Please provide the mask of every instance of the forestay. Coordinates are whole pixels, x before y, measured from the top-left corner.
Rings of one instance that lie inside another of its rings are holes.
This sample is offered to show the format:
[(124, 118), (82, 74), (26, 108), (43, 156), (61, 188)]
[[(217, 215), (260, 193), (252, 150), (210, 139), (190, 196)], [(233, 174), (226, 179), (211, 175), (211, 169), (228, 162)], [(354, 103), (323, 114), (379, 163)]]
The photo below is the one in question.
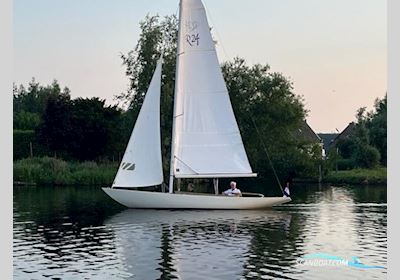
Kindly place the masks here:
[(176, 178), (205, 177), (243, 177), (254, 176), (247, 157), (236, 121), (215, 49), (215, 44), (211, 35), (204, 7), (200, 0), (182, 0), (179, 28), (179, 42), (178, 49), (175, 114), (174, 169), (174, 174)]
[(161, 184), (163, 180), (161, 152), (160, 129), (160, 106), (161, 74), (162, 62), (160, 58), (150, 84), (130, 138), (124, 155), (112, 187), (140, 187), (157, 185)]

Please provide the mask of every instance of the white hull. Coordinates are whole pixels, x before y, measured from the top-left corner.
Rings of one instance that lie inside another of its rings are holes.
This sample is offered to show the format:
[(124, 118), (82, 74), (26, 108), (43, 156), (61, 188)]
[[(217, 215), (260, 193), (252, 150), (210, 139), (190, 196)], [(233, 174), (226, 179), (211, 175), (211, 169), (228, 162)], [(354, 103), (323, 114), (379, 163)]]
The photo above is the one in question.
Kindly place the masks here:
[(210, 195), (182, 194), (175, 194), (156, 192), (141, 191), (117, 189), (113, 188), (102, 188), (104, 192), (116, 201), (125, 206), (131, 208), (169, 209), (258, 209), (267, 208), (289, 202), (292, 200), (286, 197), (234, 197)]

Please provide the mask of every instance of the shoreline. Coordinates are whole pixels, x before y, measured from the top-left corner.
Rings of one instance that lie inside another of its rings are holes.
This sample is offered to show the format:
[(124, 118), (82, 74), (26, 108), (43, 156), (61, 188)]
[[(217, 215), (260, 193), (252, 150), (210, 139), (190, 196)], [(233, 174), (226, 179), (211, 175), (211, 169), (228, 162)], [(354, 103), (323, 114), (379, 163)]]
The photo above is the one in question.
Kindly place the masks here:
[(22, 186), (41, 185), (61, 186), (82, 185), (105, 186), (111, 185), (112, 183), (118, 168), (118, 163), (112, 162), (103, 162), (99, 163), (95, 162), (68, 162), (60, 159), (47, 157), (40, 158), (28, 158), (16, 161), (13, 162), (13, 181), (14, 185)]
[[(104, 162), (100, 163), (92, 162), (70, 162), (59, 159), (47, 157), (41, 158), (27, 158), (13, 162), (13, 186), (35, 186), (42, 185), (63, 186), (80, 185), (107, 186), (111, 185), (113, 181), (118, 168), (118, 163), (114, 162)], [(320, 183), (361, 185), (387, 185), (387, 169), (383, 167), (373, 169), (358, 169), (338, 171), (330, 171), (327, 175), (323, 177)], [(294, 183), (307, 184), (319, 184), (318, 177), (294, 178)]]
[(334, 171), (330, 171), (327, 175), (323, 176), (322, 180), (323, 181), (319, 182), (318, 178), (314, 177), (310, 178), (300, 178), (294, 179), (294, 183), (321, 183), (325, 184), (328, 183), (333, 184), (358, 185), (362, 186), (367, 185), (387, 185), (387, 167), (381, 167), (373, 169), (357, 169)]

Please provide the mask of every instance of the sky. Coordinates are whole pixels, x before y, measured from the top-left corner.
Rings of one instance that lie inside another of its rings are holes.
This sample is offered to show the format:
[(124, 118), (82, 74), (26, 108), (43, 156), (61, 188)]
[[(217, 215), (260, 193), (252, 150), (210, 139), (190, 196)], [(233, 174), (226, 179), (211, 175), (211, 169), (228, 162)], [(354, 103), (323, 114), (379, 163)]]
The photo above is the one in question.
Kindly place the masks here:
[[(381, 0), (203, 0), (214, 35), (218, 42), (217, 49), (220, 62), (231, 60), (236, 56), (243, 57), (249, 65), (258, 63), (269, 64), (272, 72), (281, 72), (293, 82), (294, 92), (303, 97), (308, 114), (307, 121), (316, 132), (334, 132), (343, 130), (355, 117), (356, 110), (361, 107), (372, 109), (376, 98), (382, 98), (387, 90), (387, 33), (386, 0)], [(42, 84), (50, 84), (54, 79), (71, 90), (71, 97), (99, 97), (111, 104), (115, 103), (114, 96), (127, 90), (128, 82), (119, 55), (135, 48), (139, 35), (139, 22), (148, 14), (170, 15), (178, 12), (178, 0), (14, 0), (13, 22), (14, 26), (14, 83), (27, 85), (33, 77)]]

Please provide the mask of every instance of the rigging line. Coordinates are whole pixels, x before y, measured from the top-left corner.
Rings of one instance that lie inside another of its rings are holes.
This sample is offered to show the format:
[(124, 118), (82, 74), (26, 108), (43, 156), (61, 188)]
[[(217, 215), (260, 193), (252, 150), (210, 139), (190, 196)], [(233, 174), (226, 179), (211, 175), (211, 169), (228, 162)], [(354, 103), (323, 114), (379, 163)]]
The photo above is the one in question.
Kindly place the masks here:
[(266, 153), (268, 160), (271, 166), (276, 179), (280, 188), (282, 192), (283, 193), (284, 193), (283, 188), (281, 184), (278, 176), (271, 159), (270, 158), (267, 148), (264, 141), (263, 140), (261, 136), (261, 134), (256, 124), (252, 115), (250, 114), (249, 114), (254, 126), (259, 137), (265, 153)]

